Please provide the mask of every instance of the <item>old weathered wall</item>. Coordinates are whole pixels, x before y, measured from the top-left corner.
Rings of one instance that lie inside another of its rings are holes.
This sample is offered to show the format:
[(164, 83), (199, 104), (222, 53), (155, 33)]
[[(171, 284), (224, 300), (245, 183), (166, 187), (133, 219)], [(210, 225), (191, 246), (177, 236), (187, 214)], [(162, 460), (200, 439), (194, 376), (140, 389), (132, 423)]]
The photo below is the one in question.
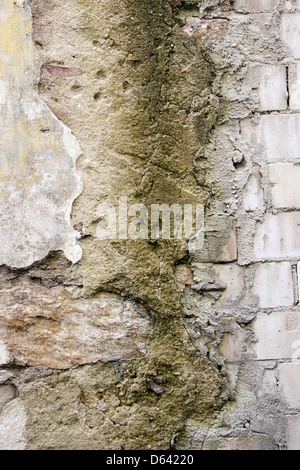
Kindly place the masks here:
[[(3, 0), (0, 6), (0, 108), (1, 117), (0, 234), (0, 449), (299, 449), (300, 435), (297, 352), (300, 347), (300, 322), (298, 316), (299, 207), (298, 170), (299, 54), (300, 2), (277, 0), (148, 0), (64, 0)], [(123, 206), (163, 204), (202, 204), (205, 208), (205, 236), (202, 250), (189, 250), (185, 239), (128, 238), (119, 219), (119, 236), (103, 240), (103, 202), (119, 208), (120, 197)]]

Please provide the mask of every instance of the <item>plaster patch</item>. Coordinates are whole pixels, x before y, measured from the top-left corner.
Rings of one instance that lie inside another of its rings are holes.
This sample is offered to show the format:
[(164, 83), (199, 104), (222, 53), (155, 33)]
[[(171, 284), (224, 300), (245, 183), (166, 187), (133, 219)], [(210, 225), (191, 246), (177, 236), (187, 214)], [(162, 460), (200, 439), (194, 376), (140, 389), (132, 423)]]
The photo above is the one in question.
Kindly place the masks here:
[(7, 405), (0, 416), (0, 450), (24, 450), (26, 443), (25, 439), (26, 419), (26, 414), (24, 405), (20, 399), (15, 399)]
[(0, 71), (2, 78), (0, 85), (0, 100), (3, 110), (0, 114), (2, 121), (0, 133), (0, 240), (1, 246), (0, 263), (17, 268), (27, 267), (36, 261), (43, 259), (51, 251), (62, 250), (68, 259), (74, 263), (78, 262), (82, 255), (81, 248), (76, 245), (77, 233), (71, 226), (70, 217), (73, 200), (81, 194), (82, 187), (81, 180), (75, 169), (75, 163), (81, 152), (75, 137), (67, 127), (60, 122), (40, 98), (36, 90), (41, 64), (31, 38), (31, 14), (26, 2), (4, 2), (0, 7), (0, 26), (1, 30), (0, 45)]

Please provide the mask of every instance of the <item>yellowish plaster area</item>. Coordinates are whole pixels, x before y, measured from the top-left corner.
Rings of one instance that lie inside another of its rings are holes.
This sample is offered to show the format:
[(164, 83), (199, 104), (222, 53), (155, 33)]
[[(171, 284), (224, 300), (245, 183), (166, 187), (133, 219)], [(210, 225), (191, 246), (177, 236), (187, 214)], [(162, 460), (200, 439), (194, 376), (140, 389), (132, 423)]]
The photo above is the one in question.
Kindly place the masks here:
[(25, 267), (45, 257), (52, 250), (63, 250), (69, 260), (76, 263), (81, 257), (81, 249), (76, 243), (76, 234), (70, 223), (70, 215), (73, 201), (81, 193), (81, 182), (75, 168), (75, 163), (80, 153), (79, 145), (69, 129), (57, 119), (40, 98), (37, 91), (40, 69), (40, 60), (32, 41), (32, 22), (30, 9), (24, 1), (2, 0), (0, 7), (0, 117), (1, 121), (0, 134), (0, 243), (2, 247), (0, 254), (0, 264), (6, 264), (13, 267)]

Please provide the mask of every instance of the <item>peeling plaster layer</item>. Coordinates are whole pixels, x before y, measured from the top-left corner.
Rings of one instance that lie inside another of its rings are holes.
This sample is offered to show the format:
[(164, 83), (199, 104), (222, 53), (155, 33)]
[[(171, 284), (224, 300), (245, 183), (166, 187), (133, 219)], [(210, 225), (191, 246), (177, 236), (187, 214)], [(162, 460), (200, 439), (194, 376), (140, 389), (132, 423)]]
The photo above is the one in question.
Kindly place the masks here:
[(37, 90), (40, 68), (40, 61), (31, 39), (31, 14), (26, 2), (4, 0), (0, 6), (0, 112), (1, 119), (0, 140), (0, 263), (19, 268), (26, 267), (43, 258), (52, 250), (63, 250), (69, 260), (75, 263), (82, 257), (81, 248), (76, 245), (76, 233), (70, 224), (70, 215), (73, 201), (80, 193), (82, 188), (80, 179), (75, 169), (75, 163), (80, 154), (79, 145), (69, 129), (59, 121), (39, 97)]

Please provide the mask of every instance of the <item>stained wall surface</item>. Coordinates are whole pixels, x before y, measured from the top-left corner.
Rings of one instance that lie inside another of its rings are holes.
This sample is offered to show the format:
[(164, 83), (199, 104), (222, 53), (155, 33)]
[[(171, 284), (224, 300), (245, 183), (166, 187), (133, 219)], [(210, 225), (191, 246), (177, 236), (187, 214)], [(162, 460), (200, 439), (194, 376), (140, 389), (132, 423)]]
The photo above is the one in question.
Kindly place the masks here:
[[(102, 0), (1, 0), (0, 17), (0, 449), (172, 449), (221, 450), (300, 449), (300, 404), (299, 393), (300, 351), (299, 282), (300, 257), (299, 216), (300, 110), (300, 3), (295, 0), (148, 0)], [(153, 205), (202, 206), (205, 211), (202, 248), (192, 249), (192, 238), (155, 239), (148, 226), (141, 237), (141, 210), (150, 215)], [(103, 204), (110, 205), (117, 215), (116, 234), (105, 239), (100, 235), (111, 221), (103, 214)]]

